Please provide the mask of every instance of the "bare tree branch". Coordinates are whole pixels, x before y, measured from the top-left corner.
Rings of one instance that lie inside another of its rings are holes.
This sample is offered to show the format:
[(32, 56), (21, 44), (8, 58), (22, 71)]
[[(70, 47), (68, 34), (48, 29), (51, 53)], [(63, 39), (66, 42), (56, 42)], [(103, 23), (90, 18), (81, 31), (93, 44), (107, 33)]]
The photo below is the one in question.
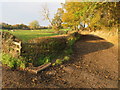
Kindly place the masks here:
[(42, 14), (44, 18), (43, 20), (48, 20), (51, 25), (52, 25), (52, 22), (50, 18), (50, 13), (48, 8), (47, 5), (43, 5), (45, 6), (42, 6)]

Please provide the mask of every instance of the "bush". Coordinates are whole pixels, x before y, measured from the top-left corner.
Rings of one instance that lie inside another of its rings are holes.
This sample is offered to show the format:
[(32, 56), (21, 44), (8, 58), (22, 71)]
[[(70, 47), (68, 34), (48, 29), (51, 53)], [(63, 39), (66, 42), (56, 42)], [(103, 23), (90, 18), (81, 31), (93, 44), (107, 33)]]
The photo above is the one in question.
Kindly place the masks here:
[(72, 47), (65, 50), (64, 51), (65, 55), (71, 55), (73, 52), (72, 48)]
[(69, 56), (64, 56), (64, 61), (67, 61), (71, 58)]
[(75, 33), (69, 34), (69, 36), (67, 38), (67, 42), (66, 40), (67, 46), (65, 50), (64, 49), (64, 54), (60, 57), (63, 59), (56, 59), (56, 62), (51, 65), (54, 65), (52, 66), (61, 64), (65, 61), (66, 61), (70, 60), (70, 56), (73, 52), (73, 46), (75, 42), (79, 39), (80, 39), (80, 34), (77, 32), (73, 32)]
[(3, 53), (2, 56), (2, 61), (1, 59), (2, 64), (4, 64), (10, 67), (11, 68), (19, 68), (24, 69), (26, 66), (26, 62), (22, 59), (24, 58), (15, 58), (8, 54)]
[(58, 64), (62, 64), (63, 60), (59, 59), (56, 59), (56, 60), (55, 64), (60, 65)]
[(59, 56), (61, 55), (58, 53), (63, 53), (65, 48), (66, 48), (67, 44), (66, 46), (66, 38), (56, 37), (57, 38), (52, 38), (48, 37), (50, 38), (37, 38), (30, 41), (30, 43), (23, 43), (22, 46), (23, 47), (22, 50), (22, 54), (21, 54), (22, 56), (27, 58), (30, 63), (33, 63), (33, 66), (38, 66), (43, 64), (47, 62), (49, 62)]
[(49, 63), (51, 59), (49, 58), (51, 57), (43, 56), (45, 57), (41, 57), (37, 60), (33, 62), (34, 66), (39, 66), (40, 65)]

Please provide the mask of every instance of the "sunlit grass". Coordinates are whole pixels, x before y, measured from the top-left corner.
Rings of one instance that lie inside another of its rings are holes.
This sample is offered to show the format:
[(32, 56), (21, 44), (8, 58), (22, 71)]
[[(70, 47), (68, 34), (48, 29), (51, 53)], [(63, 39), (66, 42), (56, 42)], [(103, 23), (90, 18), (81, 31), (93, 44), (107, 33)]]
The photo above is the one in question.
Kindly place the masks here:
[[(55, 34), (55, 30), (49, 29), (42, 29), (40, 30), (17, 30), (13, 31), (3, 30), (4, 31), (12, 33), (14, 35), (24, 42), (26, 42), (31, 39), (39, 37), (51, 36), (60, 35), (56, 33)], [(70, 29), (61, 29), (61, 31), (67, 31)]]
[(24, 42), (26, 42), (31, 39), (39, 37), (42, 37), (49, 36), (60, 35), (53, 32), (55, 31), (51, 30), (47, 29), (48, 30), (17, 30), (13, 32), (11, 31), (3, 30), (11, 33), (20, 39)]

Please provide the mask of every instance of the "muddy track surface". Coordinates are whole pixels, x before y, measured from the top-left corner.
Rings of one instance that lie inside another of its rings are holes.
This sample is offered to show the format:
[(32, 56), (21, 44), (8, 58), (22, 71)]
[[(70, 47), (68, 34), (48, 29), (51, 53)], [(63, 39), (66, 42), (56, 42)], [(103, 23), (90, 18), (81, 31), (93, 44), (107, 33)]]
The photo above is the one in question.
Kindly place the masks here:
[(74, 54), (71, 56), (71, 60), (68, 62), (66, 62), (62, 65), (53, 67), (49, 67), (49, 68), (43, 71), (36, 75), (34, 74), (29, 74), (31, 73), (16, 70), (12, 70), (5, 67), (3, 67), (3, 88), (118, 88), (118, 49), (111, 43), (99, 37), (91, 35), (83, 35), (80, 40), (77, 41), (74, 46)]

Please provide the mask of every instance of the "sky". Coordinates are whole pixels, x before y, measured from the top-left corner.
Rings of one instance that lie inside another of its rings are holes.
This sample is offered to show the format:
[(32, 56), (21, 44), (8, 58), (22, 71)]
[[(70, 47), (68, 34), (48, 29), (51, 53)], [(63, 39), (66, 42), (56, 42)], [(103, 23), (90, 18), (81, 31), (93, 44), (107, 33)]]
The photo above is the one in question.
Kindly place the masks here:
[(55, 13), (57, 12), (57, 9), (61, 7), (61, 3), (64, 3), (64, 0), (57, 1), (55, 0), (51, 0), (51, 3), (50, 0), (34, 0), (34, 3), (33, 0), (23, 0), (25, 1), (21, 0), (4, 0), (6, 1), (1, 1), (0, 4), (0, 16), (2, 19), (2, 20), (0, 19), (0, 22), (3, 22), (14, 25), (15, 24), (19, 24), (23, 23), (24, 24), (29, 25), (29, 23), (35, 20), (37, 20), (41, 26), (48, 26), (50, 24), (47, 20), (43, 20), (43, 17), (41, 11), (42, 13), (42, 7), (44, 7), (46, 5), (48, 8), (50, 12), (50, 18), (53, 18)]

